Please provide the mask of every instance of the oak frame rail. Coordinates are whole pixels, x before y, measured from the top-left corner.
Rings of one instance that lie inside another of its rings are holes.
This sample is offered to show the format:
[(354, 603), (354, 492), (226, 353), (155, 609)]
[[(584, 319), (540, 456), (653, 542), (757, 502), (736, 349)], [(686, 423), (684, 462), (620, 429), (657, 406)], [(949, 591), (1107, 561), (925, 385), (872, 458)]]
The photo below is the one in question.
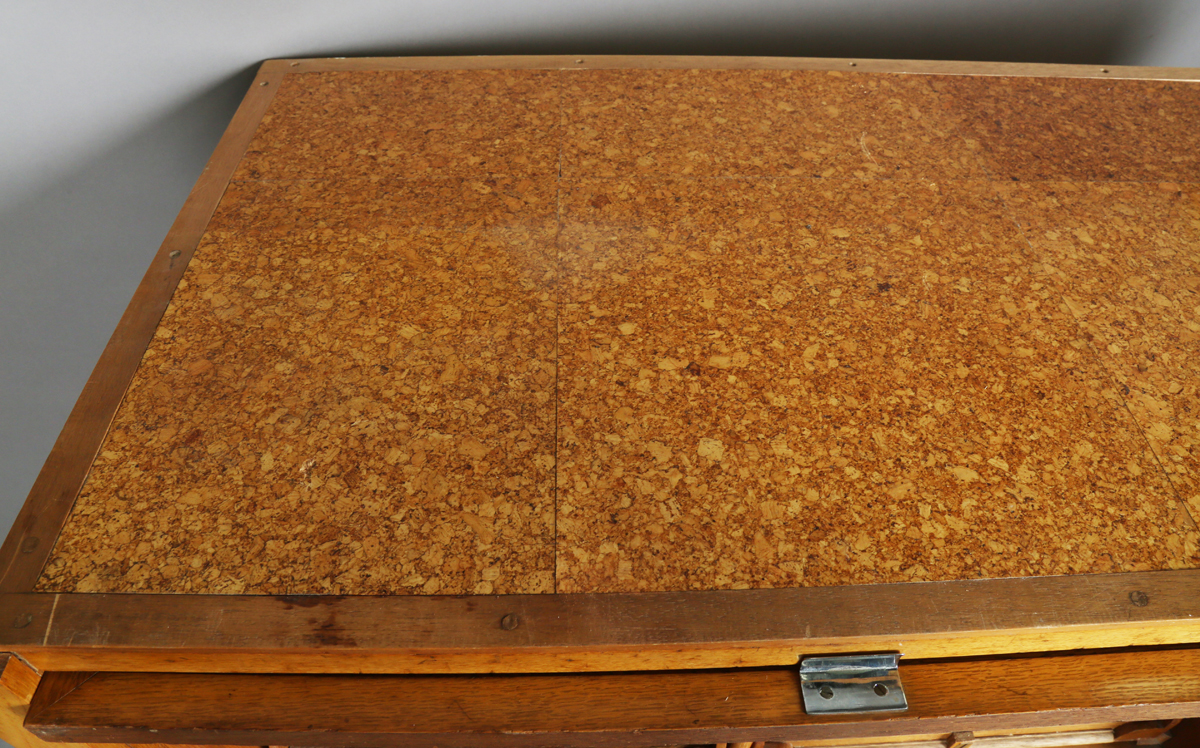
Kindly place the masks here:
[(12, 624), (0, 627), (0, 650), (14, 651), (42, 670), (150, 670), (185, 672), (482, 673), (617, 671), (794, 665), (802, 655), (897, 650), (911, 659), (1200, 643), (1200, 569), (1180, 571), (811, 588), (693, 592), (480, 596), (273, 596), (66, 594), (0, 594), (0, 608), (16, 614)]

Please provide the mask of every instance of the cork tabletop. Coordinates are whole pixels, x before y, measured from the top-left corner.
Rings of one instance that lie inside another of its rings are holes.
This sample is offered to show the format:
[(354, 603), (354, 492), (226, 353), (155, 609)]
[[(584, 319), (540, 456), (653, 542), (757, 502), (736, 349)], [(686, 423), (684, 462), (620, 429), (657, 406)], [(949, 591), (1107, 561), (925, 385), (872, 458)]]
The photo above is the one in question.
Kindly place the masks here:
[(304, 71), (284, 76), (160, 321), (35, 589), (40, 592), (424, 595), (713, 590), (1056, 575), (1197, 568), (1200, 561), (1200, 143), (1200, 83), (1183, 81), (897, 74), (811, 70), (584, 69)]

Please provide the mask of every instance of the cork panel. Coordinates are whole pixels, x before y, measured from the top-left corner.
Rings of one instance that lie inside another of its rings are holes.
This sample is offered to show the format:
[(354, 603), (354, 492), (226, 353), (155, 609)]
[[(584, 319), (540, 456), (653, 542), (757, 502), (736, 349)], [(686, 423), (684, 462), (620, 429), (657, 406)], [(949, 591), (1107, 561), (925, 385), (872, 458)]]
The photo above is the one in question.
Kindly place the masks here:
[(942, 179), (982, 175), (976, 144), (960, 137), (952, 101), (928, 87), (921, 76), (853, 74), (821, 71), (739, 70), (601, 70), (564, 72), (563, 82), (563, 176), (588, 178), (637, 175), (898, 178)]
[(525, 178), (488, 178), (475, 180), (451, 179), (374, 181), (358, 180), (307, 180), (289, 183), (252, 182), (230, 184), (208, 228), (215, 236), (273, 237), (283, 232), (318, 232), (326, 236), (338, 229), (377, 230), (389, 233), (420, 233), (423, 229), (484, 232), (493, 235), (509, 233), (552, 235), (557, 226), (556, 187), (554, 181)]
[(540, 593), (553, 588), (554, 336), (553, 183), (451, 182), (344, 183), (329, 192), (318, 183), (242, 184), (232, 188), (195, 254), (139, 370), (37, 588), (44, 591), (119, 592), (399, 594)]
[(1032, 255), (990, 184), (785, 180), (618, 180), (570, 182), (563, 197), (559, 436), (558, 590), (563, 592), (696, 589), (845, 584), (1174, 568), (1198, 562), (1174, 521), (1175, 497), (1128, 414), (1111, 392), (1112, 383), (1052, 286), (1031, 276)]
[(981, 142), (987, 167), (994, 177), (1007, 180), (1126, 181), (1200, 181), (1200, 136), (1193, 125), (1200, 102), (1200, 85), (1195, 82), (968, 76), (932, 76), (929, 85), (957, 102), (968, 136)]
[(1084, 335), (1113, 374), (1122, 397), (1140, 425), (1153, 450), (1191, 514), (1190, 520), (1200, 516), (1200, 191), (1194, 186), (1166, 183), (1144, 184), (1050, 184), (1004, 186), (1005, 198), (1024, 227), (1034, 250), (1042, 256), (1041, 275), (1064, 288), (1064, 309), (1074, 315)]
[(233, 179), (369, 178), (374, 179), (555, 175), (558, 169), (559, 107), (556, 72), (551, 71), (417, 70), (307, 73), (286, 76)]

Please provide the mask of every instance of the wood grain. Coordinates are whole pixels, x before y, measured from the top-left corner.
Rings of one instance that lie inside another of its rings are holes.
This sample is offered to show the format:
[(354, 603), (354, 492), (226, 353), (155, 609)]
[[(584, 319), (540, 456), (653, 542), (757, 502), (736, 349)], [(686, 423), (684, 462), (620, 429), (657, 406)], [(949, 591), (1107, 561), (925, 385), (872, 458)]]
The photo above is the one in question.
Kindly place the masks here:
[(149, 267), (87, 382), (0, 551), (0, 592), (23, 592), (32, 590), (61, 530), (132, 377), (199, 240), (259, 122), (284, 75), (261, 69)]
[(40, 675), (16, 658), (5, 655), (0, 666), (0, 738), (15, 748), (45, 748), (49, 745), (23, 728), (22, 723), (28, 705), (39, 683)]
[[(1169, 719), (1200, 716), (1200, 649), (903, 664), (900, 671), (911, 708), (903, 714), (811, 716), (803, 712), (795, 669), (504, 676), (300, 676), (101, 673), (51, 702), (36, 693), (25, 723), (33, 733), (51, 740), (134, 741), (150, 735), (172, 741), (242, 744), (303, 744), (333, 746), (422, 746), (445, 745), (506, 747), (556, 745), (605, 747), (727, 742), (789, 742), (809, 739), (887, 736), (1078, 725), (1096, 721)], [(50, 691), (59, 674), (47, 674), (42, 687)]]
[[(0, 609), (33, 615), (32, 623), (19, 629), (0, 626), (0, 648), (15, 651), (44, 670), (128, 670), (260, 672), (472, 673), (606, 671), (792, 665), (803, 655), (859, 651), (899, 651), (910, 657), (949, 657), (1200, 642), (1200, 570), (796, 589), (623, 594), (432, 597), (225, 596), (60, 594), (0, 596)], [(499, 622), (514, 613), (520, 625), (508, 631)]]
[(333, 71), (363, 71), (425, 69), (437, 70), (460, 69), (746, 69), (839, 70), (850, 72), (925, 74), (1069, 77), (1162, 80), (1200, 80), (1200, 69), (1133, 66), (1065, 65), (1060, 64), (793, 57), (582, 55), (519, 55), (515, 56), (312, 58), (268, 60), (264, 65), (264, 71), (299, 73)]
[(30, 701), (37, 687), (42, 675), (12, 655), (4, 655), (4, 661), (0, 668), (0, 686), (13, 696), (25, 703)]
[[(0, 739), (17, 748), (93, 748), (84, 743), (78, 744), (57, 742), (52, 744), (42, 740), (24, 728), (23, 723), (29, 704), (38, 686), (41, 676), (14, 656), (0, 655)], [(102, 748), (169, 748), (162, 744), (148, 744), (136, 746), (106, 745)], [(71, 674), (60, 679), (60, 684), (78, 683), (78, 674)]]

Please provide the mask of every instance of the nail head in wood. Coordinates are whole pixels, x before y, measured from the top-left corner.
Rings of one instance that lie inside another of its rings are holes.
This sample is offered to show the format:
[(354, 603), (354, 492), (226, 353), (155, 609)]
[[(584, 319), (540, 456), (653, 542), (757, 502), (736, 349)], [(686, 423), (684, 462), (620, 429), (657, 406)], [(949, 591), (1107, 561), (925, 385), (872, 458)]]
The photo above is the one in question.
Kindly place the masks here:
[(1129, 594), (1129, 600), (1134, 606), (1141, 607), (1146, 607), (1149, 603), (1149, 598), (1147, 594), (1142, 591), (1134, 591)]
[(500, 621), (500, 625), (503, 630), (511, 631), (517, 628), (520, 624), (520, 620), (518, 616), (510, 613), (504, 616)]

